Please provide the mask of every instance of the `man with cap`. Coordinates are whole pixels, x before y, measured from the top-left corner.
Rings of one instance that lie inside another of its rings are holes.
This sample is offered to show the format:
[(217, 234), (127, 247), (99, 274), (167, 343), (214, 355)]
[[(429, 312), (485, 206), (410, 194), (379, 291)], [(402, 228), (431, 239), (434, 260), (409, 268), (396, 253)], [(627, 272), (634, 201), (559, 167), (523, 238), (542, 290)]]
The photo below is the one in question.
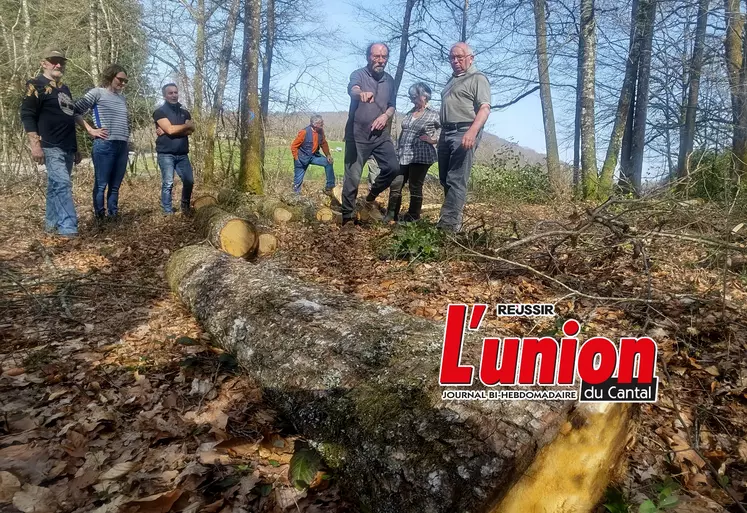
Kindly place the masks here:
[(480, 141), (483, 129), (491, 111), (491, 93), (489, 81), (485, 75), (477, 70), (473, 63), (475, 57), (472, 50), (465, 42), (458, 42), (450, 48), (449, 58), (453, 73), (443, 90), (440, 114), (442, 128), (437, 147), (440, 182), (444, 188), (445, 198), (442, 206), (438, 227), (448, 231), (460, 231), (462, 224), (462, 213), (466, 201), (467, 187), (475, 152)]
[(73, 199), (71, 174), (73, 163), (80, 163), (80, 155), (77, 150), (76, 127), (71, 91), (61, 82), (67, 60), (64, 53), (56, 48), (47, 48), (42, 55), (40, 75), (26, 82), (26, 89), (20, 110), (21, 120), (28, 137), (33, 160), (39, 164), (45, 164), (48, 179), (46, 201), (45, 229), (48, 233), (70, 238), (78, 234), (78, 221)]

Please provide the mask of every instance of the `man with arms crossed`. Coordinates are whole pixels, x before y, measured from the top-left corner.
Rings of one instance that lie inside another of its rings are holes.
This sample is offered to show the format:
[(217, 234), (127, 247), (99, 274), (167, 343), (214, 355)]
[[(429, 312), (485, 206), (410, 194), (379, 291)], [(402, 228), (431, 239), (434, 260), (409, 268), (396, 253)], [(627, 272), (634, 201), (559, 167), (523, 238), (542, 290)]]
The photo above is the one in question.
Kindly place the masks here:
[(466, 43), (460, 42), (451, 47), (449, 58), (453, 74), (443, 89), (440, 114), (442, 129), (437, 148), (440, 181), (444, 189), (445, 196), (440, 215), (438, 226), (445, 230), (455, 232), (460, 230), (462, 225), (462, 215), (466, 200), (467, 186), (475, 152), (480, 141), (483, 127), (490, 113), (491, 94), (489, 80), (473, 66), (474, 56), (472, 50)]
[(396, 97), (393, 77), (384, 71), (389, 55), (389, 48), (384, 43), (373, 43), (367, 49), (367, 66), (357, 70), (351, 74), (348, 90), (351, 100), (348, 119), (345, 131), (345, 171), (343, 183), (342, 214), (343, 231), (347, 232), (354, 229), (354, 210), (363, 167), (371, 155), (379, 165), (380, 171), (366, 198), (366, 209), (373, 220), (381, 220), (383, 216), (375, 204), (376, 197), (388, 187), (399, 172), (399, 163), (389, 131), (391, 120), (395, 113)]
[(162, 175), (161, 204), (164, 214), (173, 214), (172, 193), (175, 170), (182, 181), (181, 210), (183, 214), (189, 214), (191, 197), (194, 182), (192, 166), (188, 156), (189, 150), (188, 136), (194, 132), (194, 126), (189, 112), (182, 107), (178, 100), (178, 87), (173, 83), (168, 83), (162, 89), (164, 104), (153, 112), (153, 118), (157, 126), (157, 138), (156, 143), (157, 159)]

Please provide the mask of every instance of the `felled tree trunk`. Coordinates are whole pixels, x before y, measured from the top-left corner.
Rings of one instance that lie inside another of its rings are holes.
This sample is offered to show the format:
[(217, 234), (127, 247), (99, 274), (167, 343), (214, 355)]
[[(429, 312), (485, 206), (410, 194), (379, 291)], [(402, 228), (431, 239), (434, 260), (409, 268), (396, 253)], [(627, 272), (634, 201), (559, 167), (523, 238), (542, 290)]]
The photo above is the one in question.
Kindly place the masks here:
[[(441, 324), (410, 316), (399, 310), (364, 301), (286, 276), (271, 260), (255, 265), (229, 257), (209, 247), (189, 246), (174, 252), (165, 270), (170, 286), (219, 345), (232, 352), (260, 384), (266, 398), (292, 422), (300, 434), (308, 438), (343, 479), (343, 488), (356, 496), (362, 510), (380, 513), (481, 512), (522, 513), (533, 511), (589, 511), (601, 497), (628, 439), (629, 410), (623, 405), (611, 405), (606, 409), (566, 402), (521, 401), (443, 401), (438, 380), (444, 330)], [(482, 344), (479, 333), (466, 333), (462, 361), (477, 365)]]
[(206, 194), (207, 195), (202, 195), (194, 199), (193, 204), (193, 209), (198, 210), (206, 206), (215, 205), (219, 202), (217, 200), (213, 195)]
[(247, 259), (253, 257), (257, 251), (259, 240), (259, 234), (254, 226), (248, 221), (234, 216), (226, 212), (216, 205), (208, 205), (196, 210), (195, 221), (198, 228), (210, 242), (213, 246), (232, 256)]

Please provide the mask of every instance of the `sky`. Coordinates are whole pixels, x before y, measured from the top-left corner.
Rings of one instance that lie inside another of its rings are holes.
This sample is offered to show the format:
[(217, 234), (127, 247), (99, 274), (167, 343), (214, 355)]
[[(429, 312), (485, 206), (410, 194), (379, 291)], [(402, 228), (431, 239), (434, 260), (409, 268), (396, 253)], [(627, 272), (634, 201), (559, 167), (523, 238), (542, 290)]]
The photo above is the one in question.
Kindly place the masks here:
[[(317, 87), (302, 89), (308, 101), (308, 109), (318, 111), (347, 111), (349, 103), (349, 98), (346, 93), (347, 79), (352, 71), (366, 65), (365, 56), (355, 54), (346, 41), (352, 41), (364, 46), (376, 39), (375, 34), (371, 33), (371, 24), (360, 22), (353, 7), (348, 4), (346, 0), (329, 0), (325, 2), (324, 13), (325, 25), (339, 28), (341, 41), (330, 41), (330, 46), (323, 49), (330, 58), (330, 62), (320, 74), (324, 79), (324, 94), (320, 94)], [(492, 112), (485, 127), (487, 131), (505, 139), (544, 154), (545, 146), (541, 106), (538, 92), (505, 109)], [(286, 90), (296, 78), (298, 70), (290, 70), (274, 78), (278, 90)], [(572, 148), (561, 148), (561, 159), (568, 161), (572, 159)], [(390, 60), (386, 70), (393, 75), (396, 69), (396, 63)], [(401, 97), (398, 101), (398, 110), (403, 111), (408, 106)], [(400, 92), (406, 90), (408, 79), (405, 75)], [(498, 103), (498, 97), (493, 89), (493, 101)], [(434, 99), (438, 99), (440, 91), (434, 90)], [(478, 58), (474, 64), (479, 68), (480, 63)]]

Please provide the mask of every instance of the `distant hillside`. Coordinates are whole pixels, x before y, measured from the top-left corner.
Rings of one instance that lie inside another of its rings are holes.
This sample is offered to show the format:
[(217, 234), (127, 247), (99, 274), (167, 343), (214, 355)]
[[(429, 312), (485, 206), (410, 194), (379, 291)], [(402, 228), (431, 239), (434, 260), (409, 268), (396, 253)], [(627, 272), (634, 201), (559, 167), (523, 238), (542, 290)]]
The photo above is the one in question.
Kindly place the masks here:
[[(546, 156), (533, 150), (505, 140), (491, 133), (484, 132), (476, 157), (478, 163), (489, 163), (492, 157), (496, 155), (505, 157), (509, 160), (518, 160), (517, 164), (543, 164)], [(269, 121), (269, 137), (279, 139), (284, 143), (289, 143), (301, 128), (305, 127), (309, 121), (309, 113), (292, 113), (287, 115), (277, 114), (271, 114)], [(344, 132), (344, 127), (347, 120), (347, 112), (321, 112), (325, 122), (325, 129), (329, 140), (342, 140)], [(393, 131), (393, 137), (397, 137), (399, 133), (399, 125), (403, 115), (398, 112)], [(517, 159), (511, 159), (512, 153)]]

